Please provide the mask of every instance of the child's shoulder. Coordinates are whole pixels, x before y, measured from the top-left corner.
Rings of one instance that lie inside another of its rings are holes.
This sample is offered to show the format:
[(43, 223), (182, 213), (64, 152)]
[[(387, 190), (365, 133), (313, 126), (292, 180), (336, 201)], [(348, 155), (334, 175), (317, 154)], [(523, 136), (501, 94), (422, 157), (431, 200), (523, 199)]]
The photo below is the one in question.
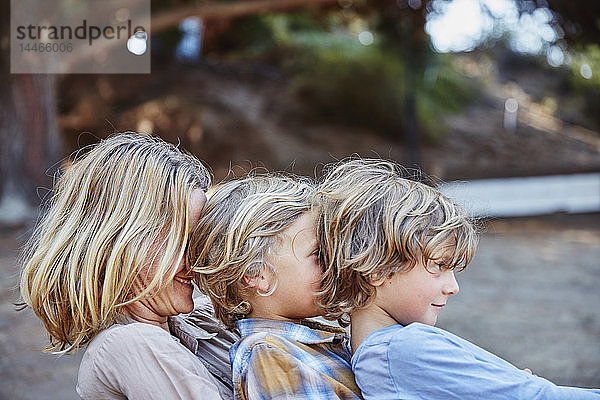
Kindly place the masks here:
[(268, 332), (257, 332), (249, 335), (239, 340), (237, 344), (238, 350), (244, 349), (247, 351), (251, 351), (255, 348), (263, 345), (275, 347), (279, 347), (283, 343), (289, 342), (290, 340), (283, 336), (276, 334)]
[(299, 323), (255, 319), (238, 320), (238, 326), (243, 336), (231, 349), (232, 360), (234, 364), (245, 364), (251, 357), (270, 354), (272, 356), (288, 354), (299, 358), (312, 344), (335, 343), (343, 337), (344, 330), (312, 321), (304, 320)]
[(260, 331), (247, 334), (237, 341), (232, 348), (237, 358), (246, 358), (250, 356), (253, 351), (259, 351), (264, 348), (279, 348), (284, 349), (290, 346), (292, 341), (285, 336), (279, 333), (268, 331)]
[(477, 347), (469, 342), (442, 329), (419, 323), (415, 323), (405, 326), (397, 325), (381, 329), (372, 333), (359, 346), (352, 358), (352, 367), (356, 374), (361, 371), (382, 368), (394, 370), (406, 368), (419, 367), (423, 365), (434, 364), (443, 359), (453, 359), (458, 356), (467, 359), (471, 359), (480, 352)]
[(236, 372), (240, 374), (252, 364), (260, 365), (263, 364), (270, 364), (275, 361), (281, 364), (292, 358), (293, 348), (296, 344), (287, 338), (279, 335), (268, 332), (256, 332), (242, 338), (231, 347), (230, 354), (234, 375)]
[(361, 344), (357, 352), (369, 352), (374, 350), (374, 348), (392, 348), (396, 351), (415, 353), (425, 349), (430, 349), (438, 347), (462, 347), (464, 340), (442, 329), (432, 326), (420, 323), (413, 323), (406, 326), (396, 325), (380, 329), (370, 334)]
[(373, 332), (366, 337), (363, 343), (367, 345), (385, 344), (400, 338), (408, 339), (414, 336), (427, 335), (444, 335), (445, 331), (425, 324), (417, 323), (413, 323), (405, 326), (401, 325), (394, 325), (379, 329)]
[(298, 322), (281, 321), (253, 318), (238, 320), (238, 327), (243, 338), (239, 341), (246, 346), (253, 346), (257, 344), (264, 343), (297, 342), (307, 344), (328, 342), (334, 339), (345, 335), (345, 331), (338, 327), (324, 324), (310, 320), (302, 320)]

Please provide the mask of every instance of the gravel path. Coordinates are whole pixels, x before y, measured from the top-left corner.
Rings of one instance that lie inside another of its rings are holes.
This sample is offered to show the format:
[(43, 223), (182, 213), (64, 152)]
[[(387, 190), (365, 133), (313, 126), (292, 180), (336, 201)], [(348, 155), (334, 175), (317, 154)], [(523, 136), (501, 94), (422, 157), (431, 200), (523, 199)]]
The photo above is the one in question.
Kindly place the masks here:
[(561, 216), (525, 220), (497, 221), (487, 228), (491, 232), (482, 236), (475, 259), (467, 269), (457, 275), (461, 290), (458, 295), (450, 299), (447, 308), (438, 319), (438, 325), (469, 340), (523, 368), (529, 368), (536, 374), (562, 385), (600, 388), (600, 289), (600, 213), (573, 217)]

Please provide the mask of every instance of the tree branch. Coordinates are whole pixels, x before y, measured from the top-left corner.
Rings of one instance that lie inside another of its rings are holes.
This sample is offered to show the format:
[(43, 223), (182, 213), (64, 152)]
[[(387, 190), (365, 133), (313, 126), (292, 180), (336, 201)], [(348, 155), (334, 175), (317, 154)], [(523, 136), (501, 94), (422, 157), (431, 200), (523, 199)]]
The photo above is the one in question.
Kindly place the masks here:
[(337, 0), (249, 0), (224, 3), (210, 3), (198, 6), (188, 6), (169, 11), (161, 12), (151, 18), (151, 33), (155, 34), (176, 25), (186, 17), (195, 16), (203, 18), (211, 18), (226, 19), (264, 12), (281, 12), (301, 8), (313, 6), (317, 7), (337, 4)]

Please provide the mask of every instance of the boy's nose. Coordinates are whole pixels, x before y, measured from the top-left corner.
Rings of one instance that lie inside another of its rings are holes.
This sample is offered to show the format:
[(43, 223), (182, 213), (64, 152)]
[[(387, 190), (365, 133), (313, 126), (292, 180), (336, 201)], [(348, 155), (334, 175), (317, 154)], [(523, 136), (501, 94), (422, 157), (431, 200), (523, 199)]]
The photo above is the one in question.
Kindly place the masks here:
[(444, 287), (444, 294), (449, 295), (453, 295), (458, 293), (460, 289), (459, 288), (458, 282), (457, 282), (453, 271), (450, 271), (450, 273), (448, 279), (445, 286)]

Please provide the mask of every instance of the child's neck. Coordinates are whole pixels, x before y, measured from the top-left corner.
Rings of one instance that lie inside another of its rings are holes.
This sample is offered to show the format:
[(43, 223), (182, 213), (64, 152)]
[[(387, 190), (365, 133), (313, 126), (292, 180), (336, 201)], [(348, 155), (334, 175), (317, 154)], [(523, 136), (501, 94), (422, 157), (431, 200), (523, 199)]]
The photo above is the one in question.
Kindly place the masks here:
[(246, 318), (255, 318), (271, 320), (288, 322), (299, 323), (303, 318), (294, 318), (276, 313), (270, 312), (266, 312), (262, 310), (258, 309), (258, 310), (254, 309), (251, 313), (246, 316)]
[(356, 351), (362, 342), (368, 335), (377, 330), (398, 324), (388, 313), (374, 303), (371, 303), (369, 306), (352, 312), (351, 317), (351, 338), (350, 342), (353, 354)]

